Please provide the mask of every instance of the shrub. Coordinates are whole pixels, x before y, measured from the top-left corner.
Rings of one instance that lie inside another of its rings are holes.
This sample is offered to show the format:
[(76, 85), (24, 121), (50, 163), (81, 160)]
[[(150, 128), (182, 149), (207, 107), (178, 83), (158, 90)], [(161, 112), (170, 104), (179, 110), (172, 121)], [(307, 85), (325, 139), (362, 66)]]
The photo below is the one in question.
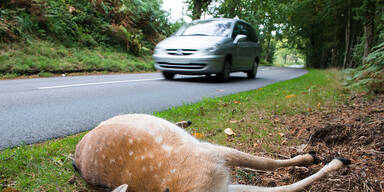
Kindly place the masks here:
[(362, 86), (366, 88), (373, 93), (384, 93), (384, 42), (373, 48), (374, 51), (368, 55), (365, 61), (365, 64), (358, 68), (350, 71), (350, 77), (347, 81), (349, 86)]
[(95, 47), (99, 45), (119, 46), (124, 47), (128, 50), (137, 55), (141, 54), (141, 49), (145, 46), (153, 47), (163, 35), (167, 35), (171, 32), (168, 20), (168, 14), (160, 8), (161, 0), (121, 0), (117, 1), (111, 0), (20, 0), (16, 1), (10, 0), (2, 0), (0, 12), (0, 42), (20, 40), (18, 41), (30, 41), (31, 37), (41, 38), (60, 42), (68, 46), (74, 46)]

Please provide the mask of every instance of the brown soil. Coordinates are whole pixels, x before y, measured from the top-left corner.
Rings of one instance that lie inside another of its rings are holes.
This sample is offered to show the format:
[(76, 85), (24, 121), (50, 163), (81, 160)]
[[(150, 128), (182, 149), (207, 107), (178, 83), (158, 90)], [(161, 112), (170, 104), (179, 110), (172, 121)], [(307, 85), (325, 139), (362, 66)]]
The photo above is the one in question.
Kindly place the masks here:
[(277, 158), (288, 157), (309, 152), (315, 152), (322, 162), (320, 165), (313, 165), (309, 167), (299, 167), (281, 168), (274, 172), (257, 172), (236, 168), (233, 173), (236, 176), (234, 182), (247, 184), (267, 186), (277, 186), (290, 184), (306, 177), (316, 172), (335, 157), (343, 157), (351, 160), (352, 164), (344, 167), (310, 186), (306, 191), (357, 191), (355, 192), (365, 191), (384, 192), (384, 95), (377, 95), (373, 98), (369, 98), (365, 95), (356, 95), (349, 98), (348, 103), (342, 104), (331, 110), (312, 112), (291, 116), (283, 116), (273, 117), (280, 119), (279, 125), (289, 130), (284, 136), (288, 141), (298, 140), (300, 144), (286, 144), (280, 147), (278, 151), (279, 155), (268, 155)]

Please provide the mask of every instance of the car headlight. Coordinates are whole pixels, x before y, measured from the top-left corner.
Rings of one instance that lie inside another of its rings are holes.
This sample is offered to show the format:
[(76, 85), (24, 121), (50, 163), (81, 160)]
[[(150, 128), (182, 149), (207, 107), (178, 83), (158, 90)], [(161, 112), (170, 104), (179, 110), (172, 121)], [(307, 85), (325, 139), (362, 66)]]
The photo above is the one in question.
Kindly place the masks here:
[(155, 55), (160, 54), (164, 52), (164, 49), (160, 47), (155, 47), (154, 52)]
[(205, 52), (211, 53), (217, 50), (217, 47), (213, 46), (211, 47), (209, 47), (205, 49)]

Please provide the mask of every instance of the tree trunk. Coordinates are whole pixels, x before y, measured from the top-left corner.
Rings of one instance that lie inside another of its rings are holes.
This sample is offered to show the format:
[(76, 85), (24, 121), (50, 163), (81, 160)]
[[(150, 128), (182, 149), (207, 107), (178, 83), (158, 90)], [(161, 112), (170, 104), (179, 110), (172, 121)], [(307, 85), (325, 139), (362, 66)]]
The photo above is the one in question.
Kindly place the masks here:
[[(306, 46), (308, 50), (306, 62), (308, 64), (305, 66), (309, 67), (316, 68), (322, 68), (323, 48), (322, 42), (321, 41), (322, 37), (316, 36), (316, 34), (314, 34), (310, 36), (310, 46)], [(308, 47), (309, 47), (311, 48), (309, 50)]]
[(351, 51), (351, 18), (352, 20), (351, 13), (351, 0), (348, 0), (347, 3), (347, 10), (348, 8), (347, 15), (347, 22), (345, 30), (345, 50), (344, 57), (343, 68), (345, 68), (350, 67)]
[(202, 14), (202, 0), (193, 0), (193, 4), (192, 17), (193, 20), (200, 19)]
[(267, 37), (267, 46), (265, 50), (266, 50), (264, 58), (265, 61), (268, 61), (269, 56), (270, 52), (270, 47), (271, 37), (269, 34)]
[(364, 62), (366, 57), (371, 53), (371, 50), (373, 46), (374, 34), (374, 28), (375, 10), (375, 2), (371, 1), (373, 0), (368, 0), (368, 4), (365, 17), (364, 30), (364, 34), (365, 40), (364, 49), (363, 62)]

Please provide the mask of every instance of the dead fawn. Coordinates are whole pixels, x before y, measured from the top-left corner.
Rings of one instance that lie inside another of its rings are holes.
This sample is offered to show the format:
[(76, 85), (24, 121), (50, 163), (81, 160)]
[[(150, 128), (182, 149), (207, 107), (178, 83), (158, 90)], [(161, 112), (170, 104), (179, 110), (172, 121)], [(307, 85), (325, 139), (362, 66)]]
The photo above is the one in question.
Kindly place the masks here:
[(128, 190), (138, 192), (144, 191), (153, 192), (257, 192), (261, 191), (288, 192), (301, 190), (335, 170), (351, 162), (345, 159), (334, 159), (315, 174), (291, 185), (275, 187), (262, 187), (243, 185), (229, 185), (230, 177), (228, 166), (236, 166), (247, 167), (260, 170), (273, 170), (281, 167), (310, 165), (317, 162), (317, 158), (309, 154), (301, 155), (285, 160), (277, 160), (255, 156), (241, 152), (235, 149), (199, 141), (190, 135), (185, 130), (166, 120), (149, 115), (141, 114), (129, 114), (114, 117), (102, 123), (83, 137), (76, 147), (74, 165), (88, 184), (100, 186), (120, 192)]

